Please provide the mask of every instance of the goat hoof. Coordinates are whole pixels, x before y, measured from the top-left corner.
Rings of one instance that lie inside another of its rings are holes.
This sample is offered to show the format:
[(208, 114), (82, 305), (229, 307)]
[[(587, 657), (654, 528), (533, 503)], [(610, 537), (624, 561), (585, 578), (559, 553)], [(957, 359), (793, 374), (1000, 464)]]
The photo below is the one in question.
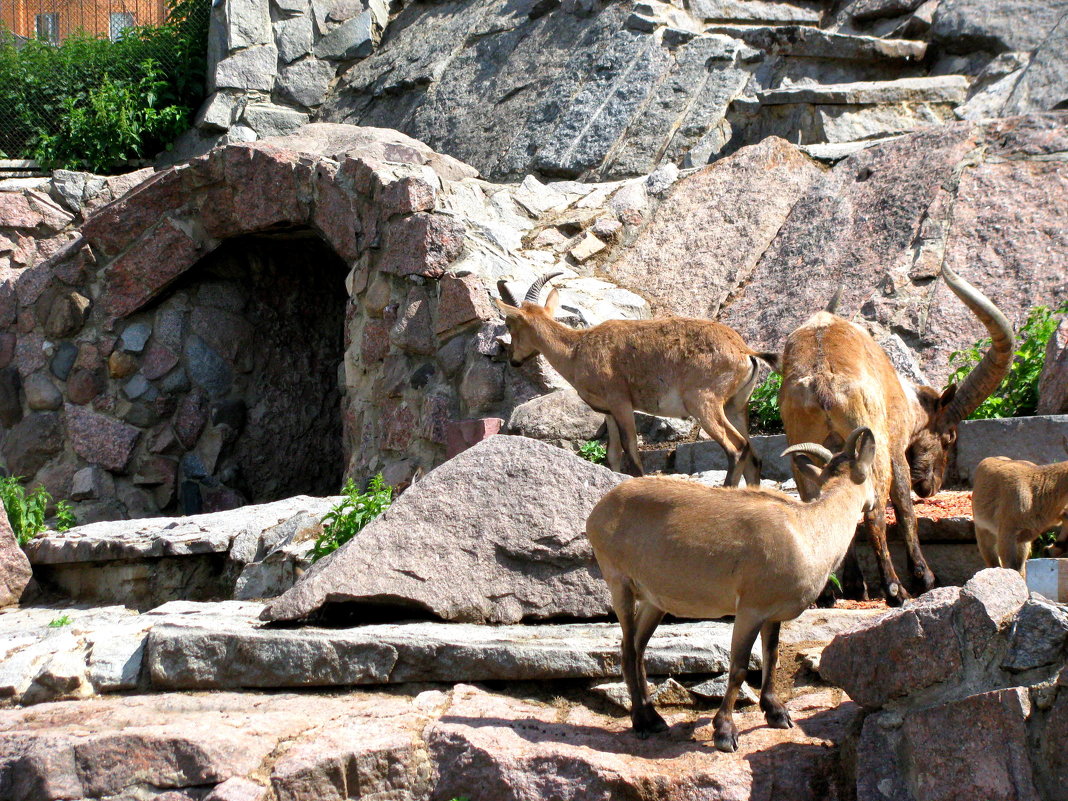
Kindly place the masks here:
[(885, 596), (888, 606), (894, 607), (901, 606), (907, 600), (911, 600), (911, 596), (900, 583), (893, 582), (886, 589)]
[(641, 739), (647, 739), (650, 735), (667, 731), (669, 727), (665, 720), (654, 710), (650, 709), (648, 713), (640, 714), (638, 718), (632, 721), (634, 730), (637, 736)]
[(780, 709), (771, 711), (765, 714), (767, 725), (772, 728), (785, 729), (793, 728), (794, 724), (789, 713), (784, 707)]
[(738, 750), (738, 738), (736, 730), (725, 731), (717, 731), (714, 736), (714, 744), (716, 749), (723, 752), (732, 753)]

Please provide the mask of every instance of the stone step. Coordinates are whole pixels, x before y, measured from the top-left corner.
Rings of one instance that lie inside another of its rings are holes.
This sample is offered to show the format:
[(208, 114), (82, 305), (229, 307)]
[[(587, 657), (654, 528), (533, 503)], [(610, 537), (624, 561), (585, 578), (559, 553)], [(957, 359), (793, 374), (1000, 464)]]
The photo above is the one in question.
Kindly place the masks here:
[[(203, 603), (178, 601), (141, 614), (119, 606), (90, 608), (65, 606), (30, 607), (0, 611), (0, 696), (21, 704), (150, 689), (285, 688), (388, 684), (421, 681), (446, 682), (498, 680), (600, 679), (619, 676), (620, 629), (616, 623), (599, 623), (492, 626), (425, 622), (368, 625), (349, 628), (265, 628), (259, 618), (263, 603), (232, 601)], [(647, 661), (650, 676), (719, 675), (727, 670), (732, 626), (729, 622), (705, 621), (662, 625), (650, 642)], [(787, 627), (790, 631), (807, 631), (803, 618)], [(760, 669), (759, 646), (750, 661), (751, 668)], [(854, 624), (846, 614), (837, 624), (849, 628)], [(804, 633), (805, 639), (831, 636)]]
[(805, 104), (818, 105), (864, 105), (896, 103), (947, 103), (956, 105), (965, 101), (970, 82), (966, 76), (950, 75), (930, 77), (908, 78), (885, 81), (806, 85), (769, 89), (756, 93), (761, 105)]
[(821, 29), (796, 25), (778, 26), (710, 25), (705, 32), (724, 34), (741, 40), (752, 47), (774, 54), (797, 57), (850, 61), (883, 61), (890, 60), (919, 61), (926, 55), (926, 42), (901, 39), (883, 39), (874, 37), (832, 33)]
[(734, 23), (787, 24), (813, 26), (819, 26), (822, 15), (817, 3), (789, 2), (769, 2), (765, 0), (690, 0), (687, 5), (689, 13), (694, 17), (707, 23)]
[[(189, 621), (158, 624), (149, 631), (146, 660), (152, 687), (166, 689), (284, 688), (434, 682), (600, 678), (619, 675), (620, 630), (617, 624), (603, 623), (489, 626), (473, 624), (424, 622), (372, 625), (343, 629), (301, 628), (264, 628), (254, 616), (211, 620), (210, 625), (198, 626)], [(650, 641), (646, 655), (650, 675), (720, 674), (729, 666), (731, 623), (709, 622), (661, 625)], [(760, 668), (756, 648), (749, 667)]]

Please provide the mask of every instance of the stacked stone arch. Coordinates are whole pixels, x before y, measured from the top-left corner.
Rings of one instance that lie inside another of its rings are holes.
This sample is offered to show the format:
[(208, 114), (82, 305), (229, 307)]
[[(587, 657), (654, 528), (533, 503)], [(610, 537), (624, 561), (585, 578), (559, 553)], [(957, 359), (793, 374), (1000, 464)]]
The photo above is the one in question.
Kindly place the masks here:
[(184, 165), (154, 173), (131, 191), (95, 212), (68, 233), (69, 242), (50, 258), (19, 272), (5, 287), (15, 354), (5, 373), (7, 432), (2, 451), (9, 470), (75, 501), (80, 522), (172, 512), (212, 511), (304, 492), (322, 495), (337, 491), (345, 474), (363, 477), (382, 469), (395, 484), (442, 461), (449, 425), (467, 417), (498, 413), (539, 391), (523, 377), (505, 376), (485, 276), (446, 269), (464, 255), (466, 230), (455, 212), (437, 208), (444, 185), (473, 178), (476, 171), (397, 132), (314, 124), (294, 137), (221, 147)]

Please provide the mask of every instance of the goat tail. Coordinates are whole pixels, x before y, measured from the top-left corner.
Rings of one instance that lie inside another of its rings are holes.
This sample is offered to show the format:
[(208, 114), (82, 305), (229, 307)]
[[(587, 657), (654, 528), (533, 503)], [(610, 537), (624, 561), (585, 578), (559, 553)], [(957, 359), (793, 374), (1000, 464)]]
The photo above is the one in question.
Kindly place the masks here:
[(753, 362), (754, 371), (756, 368), (756, 359), (765, 362), (774, 372), (781, 372), (780, 368), (781, 360), (781, 354), (774, 352), (758, 352), (750, 357)]

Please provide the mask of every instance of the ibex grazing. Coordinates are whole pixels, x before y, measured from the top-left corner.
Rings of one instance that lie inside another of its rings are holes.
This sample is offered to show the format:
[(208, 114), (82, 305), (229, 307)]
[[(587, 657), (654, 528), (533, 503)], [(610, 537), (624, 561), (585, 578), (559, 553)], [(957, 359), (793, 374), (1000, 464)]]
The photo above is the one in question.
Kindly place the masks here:
[[(1033, 541), (1046, 531), (1059, 527), (1058, 542), (1048, 548), (1051, 555), (1058, 556), (1064, 552), (1060, 541), (1068, 530), (1068, 461), (1042, 466), (1026, 461), (999, 456), (983, 459), (976, 468), (973, 479), (972, 507), (976, 537), (980, 552), (987, 566), (1014, 569), (1026, 576), (1026, 563)], [(1064, 443), (1068, 450), (1068, 437)]]
[[(877, 559), (886, 601), (896, 606), (910, 596), (897, 577), (886, 543), (885, 505), (889, 496), (906, 543), (910, 574), (927, 591), (936, 581), (920, 550), (910, 488), (923, 498), (940, 490), (949, 450), (957, 435), (957, 427), (998, 385), (1008, 370), (1013, 352), (1013, 332), (1007, 320), (989, 299), (945, 266), (942, 272), (948, 286), (990, 331), (992, 346), (959, 387), (952, 385), (940, 393), (931, 387), (915, 385), (899, 376), (885, 353), (864, 329), (827, 311), (815, 314), (787, 337), (782, 359), (781, 411), (788, 443), (818, 441), (832, 449), (856, 426), (868, 426), (879, 444), (872, 473), (878, 502), (865, 516), (863, 526)], [(863, 580), (851, 549), (843, 582), (863, 588)], [(801, 498), (811, 500), (817, 492), (794, 467)]]
[(733, 329), (714, 321), (675, 317), (647, 320), (610, 320), (588, 329), (576, 330), (553, 319), (559, 304), (559, 293), (554, 287), (542, 306), (539, 297), (546, 283), (559, 272), (541, 276), (529, 289), (521, 305), (515, 302), (502, 281), (497, 285), (505, 302), (498, 302), (510, 332), (510, 363), (517, 367), (540, 352), (587, 404), (605, 415), (609, 435), (608, 458), (611, 469), (621, 471), (623, 444), (639, 475), (643, 473), (633, 411), (673, 417), (693, 416), (726, 453), (728, 464), (727, 485), (737, 487), (743, 474), (748, 485), (759, 484), (760, 460), (748, 442), (748, 401), (757, 381), (759, 358), (773, 365), (777, 356), (753, 352)]
[(818, 499), (806, 504), (775, 490), (714, 488), (678, 478), (650, 477), (626, 481), (611, 490), (595, 506), (586, 522), (586, 532), (609, 588), (622, 631), (622, 668), (632, 702), (631, 719), (636, 734), (643, 738), (668, 728), (650, 700), (643, 657), (650, 637), (666, 613), (688, 618), (716, 618), (734, 614), (728, 688), (714, 720), (714, 745), (721, 751), (737, 750), (737, 731), (732, 712), (758, 633), (761, 637), (763, 666), (760, 706), (770, 727), (788, 728), (794, 725), (787, 710), (774, 694), (773, 681), (781, 622), (798, 617), (819, 594), (853, 538), (860, 513), (873, 507), (876, 496), (869, 478), (877, 444), (871, 430), (859, 428), (848, 436), (841, 452), (833, 456), (819, 444), (803, 444), (787, 448), (797, 466), (821, 492)]

